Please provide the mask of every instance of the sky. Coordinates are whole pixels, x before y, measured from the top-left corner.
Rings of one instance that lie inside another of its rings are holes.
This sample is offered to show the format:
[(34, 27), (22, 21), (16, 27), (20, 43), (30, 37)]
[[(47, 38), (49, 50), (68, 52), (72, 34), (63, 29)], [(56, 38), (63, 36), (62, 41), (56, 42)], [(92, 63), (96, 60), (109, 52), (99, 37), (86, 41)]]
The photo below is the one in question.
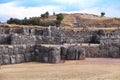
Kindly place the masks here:
[(6, 22), (9, 18), (13, 17), (14, 18), (24, 19), (22, 18), (26, 17), (30, 18), (28, 17), (40, 16), (41, 14), (46, 12), (47, 11), (51, 14), (53, 14), (53, 12), (58, 13), (87, 13), (100, 15), (101, 12), (105, 12), (106, 14), (106, 16), (113, 17), (120, 17), (120, 0), (0, 0), (0, 21), (2, 22)]

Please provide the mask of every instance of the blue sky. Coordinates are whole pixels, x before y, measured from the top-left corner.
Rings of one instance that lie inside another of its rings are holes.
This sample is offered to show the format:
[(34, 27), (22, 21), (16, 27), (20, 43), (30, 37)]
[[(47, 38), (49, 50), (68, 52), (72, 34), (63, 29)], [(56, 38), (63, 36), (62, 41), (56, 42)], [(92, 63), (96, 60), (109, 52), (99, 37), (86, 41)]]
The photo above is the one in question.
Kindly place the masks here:
[(120, 0), (0, 0), (0, 21), (4, 22), (10, 18), (10, 17), (19, 18), (21, 19), (25, 17), (40, 16), (40, 14), (45, 12), (48, 11), (49, 11), (51, 15), (53, 12), (60, 13), (87, 13), (100, 15), (101, 12), (105, 12), (106, 14), (106, 16), (113, 17), (120, 17)]

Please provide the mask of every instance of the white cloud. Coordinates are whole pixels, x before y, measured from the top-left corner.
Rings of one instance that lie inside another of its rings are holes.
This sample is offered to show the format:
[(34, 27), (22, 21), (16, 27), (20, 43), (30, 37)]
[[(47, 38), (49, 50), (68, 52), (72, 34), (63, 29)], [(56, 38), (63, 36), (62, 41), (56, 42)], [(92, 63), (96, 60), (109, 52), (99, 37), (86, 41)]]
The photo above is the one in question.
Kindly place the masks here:
[(21, 19), (25, 17), (40, 16), (40, 14), (45, 12), (48, 11), (51, 13), (55, 12), (56, 11), (60, 11), (61, 10), (59, 6), (47, 5), (48, 6), (36, 7), (27, 7), (29, 8), (15, 6), (15, 2), (9, 2), (11, 3), (0, 4), (0, 18), (3, 17), (5, 17), (6, 20), (6, 15), (8, 20), (10, 17), (20, 18)]
[(119, 17), (120, 19), (120, 13), (119, 15), (120, 12), (117, 8), (113, 7), (99, 8), (101, 7), (94, 7), (90, 8), (86, 8), (81, 10), (73, 11), (62, 11), (62, 13), (85, 13), (92, 14), (101, 15), (101, 12), (105, 12), (105, 16), (110, 17)]
[(100, 15), (101, 12), (105, 12), (106, 14), (106, 16), (113, 17), (120, 17), (120, 14), (119, 16), (120, 11), (116, 8), (112, 7), (101, 8), (97, 7), (95, 7), (86, 9), (80, 11), (80, 13), (87, 13)]
[(100, 0), (54, 0), (54, 1), (64, 4), (68, 5), (68, 4), (72, 6), (77, 6), (81, 8), (83, 8), (90, 7), (90, 6), (95, 4), (95, 3), (99, 1)]
[[(19, 18), (21, 19), (25, 17), (40, 16), (40, 14), (45, 12), (48, 11), (52, 14), (54, 12), (58, 13), (62, 12), (66, 13), (64, 12), (69, 13), (87, 13), (100, 15), (100, 14), (102, 11), (106, 13), (106, 16), (115, 17), (120, 17), (120, 10), (115, 6), (117, 5), (114, 5), (106, 7), (101, 7), (99, 6), (95, 7), (91, 5), (93, 5), (98, 1), (100, 0), (53, 0), (59, 3), (61, 4), (56, 6), (54, 5), (50, 5), (38, 7), (28, 7), (16, 6), (16, 3), (15, 2), (11, 2), (2, 4), (0, 4), (0, 22), (1, 20), (4, 21), (10, 18), (11, 17)], [(71, 7), (78, 6), (79, 8), (80, 9), (76, 11), (72, 10), (68, 12), (64, 11), (64, 8), (67, 8), (67, 5), (71, 5)]]

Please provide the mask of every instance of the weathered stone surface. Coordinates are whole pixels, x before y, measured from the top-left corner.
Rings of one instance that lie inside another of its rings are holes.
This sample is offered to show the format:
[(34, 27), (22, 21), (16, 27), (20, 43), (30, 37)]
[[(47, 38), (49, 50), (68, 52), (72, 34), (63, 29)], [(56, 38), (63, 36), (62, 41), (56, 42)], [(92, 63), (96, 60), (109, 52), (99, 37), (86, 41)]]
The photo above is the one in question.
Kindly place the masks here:
[(0, 46), (0, 55), (3, 55), (4, 53), (3, 48), (4, 47)]
[(64, 60), (66, 59), (67, 52), (67, 48), (65, 47), (61, 47), (61, 59)]
[(113, 58), (120, 58), (120, 49), (117, 47), (112, 47), (114, 46), (110, 47), (109, 48), (109, 56)]
[(2, 46), (2, 50), (4, 51), (1, 51), (5, 54), (8, 54), (9, 50), (8, 46)]
[(51, 53), (48, 54), (48, 58), (50, 63), (59, 63), (61, 61), (60, 48), (59, 46), (55, 47), (50, 47), (49, 52)]
[(13, 50), (14, 54), (19, 54), (20, 52), (19, 51), (19, 47), (15, 45)]
[(0, 67), (3, 63), (3, 59), (1, 54), (0, 57)]
[(14, 47), (12, 46), (8, 46), (8, 52), (11, 56), (14, 52)]
[(0, 34), (0, 44), (10, 44), (11, 40), (11, 36), (8, 34)]
[(16, 62), (16, 56), (14, 55), (10, 55), (10, 62), (11, 64), (15, 64)]
[(36, 48), (35, 52), (36, 51), (35, 55), (37, 60), (38, 61), (45, 62), (49, 63), (47, 62), (52, 63), (59, 63), (61, 59), (60, 52), (60, 47), (49, 47), (39, 46), (39, 44)]
[(32, 57), (31, 53), (25, 53), (24, 57), (25, 55), (25, 62), (31, 62), (32, 61)]
[(69, 48), (68, 46), (67, 52), (66, 59), (71, 60), (76, 60), (85, 59), (85, 50), (84, 49), (79, 47), (80, 46), (70, 46)]
[(12, 35), (11, 40), (11, 44), (35, 44), (36, 40), (36, 37), (32, 35), (20, 35), (16, 34), (18, 35)]
[[(88, 31), (82, 30), (69, 30), (61, 28), (54, 27), (50, 26), (52, 27), (44, 28), (21, 28), (17, 29), (13, 28), (8, 29), (0, 28), (0, 44), (6, 44), (0, 46), (0, 53), (3, 64), (10, 64), (25, 62), (33, 61), (37, 61), (51, 63), (56, 63), (60, 62), (61, 58), (63, 60), (69, 59), (70, 60), (74, 60), (85, 59), (85, 55), (88, 57), (105, 57), (120, 58), (120, 34), (119, 36), (120, 29), (114, 31), (114, 32), (105, 34), (105, 31), (101, 30), (96, 31), (92, 31), (86, 30)], [(92, 46), (82, 47), (82, 48), (76, 45), (72, 46), (64, 47), (66, 46), (53, 46), (47, 47), (38, 45), (35, 47), (36, 44), (53, 44), (76, 43), (87, 43), (89, 42), (95, 43), (99, 43), (102, 45), (98, 46)], [(10, 45), (11, 43), (13, 45)], [(8, 43), (9, 45), (7, 45)]]
[(10, 64), (10, 58), (9, 54), (4, 54), (3, 57), (3, 64)]
[(32, 52), (31, 55), (31, 60), (34, 61), (35, 61), (35, 52)]
[(16, 57), (16, 63), (21, 63), (25, 62), (24, 55), (22, 54), (17, 54)]

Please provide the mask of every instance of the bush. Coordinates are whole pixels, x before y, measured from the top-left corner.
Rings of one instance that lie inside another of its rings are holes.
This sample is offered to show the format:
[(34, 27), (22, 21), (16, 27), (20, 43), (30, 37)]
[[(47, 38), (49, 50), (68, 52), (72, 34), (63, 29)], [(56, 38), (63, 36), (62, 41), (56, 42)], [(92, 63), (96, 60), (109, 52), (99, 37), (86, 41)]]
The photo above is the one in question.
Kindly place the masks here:
[(101, 17), (104, 17), (105, 13), (106, 12), (101, 12)]
[(63, 14), (62, 15), (61, 13), (56, 15), (57, 17), (57, 21), (62, 21), (64, 17)]

